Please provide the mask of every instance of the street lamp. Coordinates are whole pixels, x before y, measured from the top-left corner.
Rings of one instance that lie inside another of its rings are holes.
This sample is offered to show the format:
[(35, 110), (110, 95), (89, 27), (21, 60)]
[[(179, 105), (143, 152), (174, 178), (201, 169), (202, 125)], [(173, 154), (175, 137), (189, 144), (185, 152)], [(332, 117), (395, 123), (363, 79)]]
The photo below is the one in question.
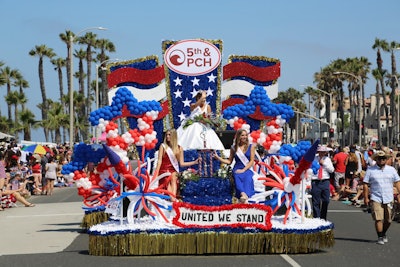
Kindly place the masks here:
[(107, 30), (106, 28), (102, 27), (89, 27), (91, 28), (87, 28), (80, 31), (75, 35), (71, 33), (69, 36), (69, 49), (68, 53), (69, 61), (70, 81), (69, 96), (69, 102), (70, 110), (69, 108), (70, 116), (70, 123), (69, 128), (70, 126), (69, 132), (70, 144), (71, 148), (73, 148), (74, 142), (74, 113), (73, 92), (74, 94), (73, 83), (73, 44), (76, 38), (83, 32), (96, 29), (97, 30)]
[[(329, 99), (330, 107), (332, 107), (332, 98), (333, 92), (329, 93), (318, 88), (313, 86), (305, 85), (301, 85), (299, 86), (305, 87), (309, 87), (313, 89), (314, 90), (316, 90), (325, 94), (329, 96)], [(330, 128), (332, 128), (332, 124), (331, 122), (332, 120), (330, 115), (329, 118), (329, 122), (327, 119), (328, 125), (329, 123)], [(327, 112), (327, 108), (325, 112), (326, 114)], [(327, 117), (327, 114), (326, 115)]]
[(96, 98), (96, 111), (99, 107), (99, 86), (98, 82), (99, 76), (98, 69), (104, 64), (111, 61), (117, 61), (121, 60), (117, 58), (115, 59), (108, 59), (103, 61), (98, 64), (96, 64), (96, 86), (95, 90)]
[(359, 90), (360, 97), (358, 98), (362, 101), (361, 102), (359, 105), (359, 145), (361, 148), (362, 144), (362, 140), (361, 142), (362, 136), (362, 121), (361, 117), (362, 109), (362, 104), (364, 100), (363, 101), (361, 92), (362, 88), (362, 77), (358, 75), (357, 75), (347, 72), (338, 71), (333, 73), (334, 75), (343, 74), (349, 75), (357, 79), (360, 87)]

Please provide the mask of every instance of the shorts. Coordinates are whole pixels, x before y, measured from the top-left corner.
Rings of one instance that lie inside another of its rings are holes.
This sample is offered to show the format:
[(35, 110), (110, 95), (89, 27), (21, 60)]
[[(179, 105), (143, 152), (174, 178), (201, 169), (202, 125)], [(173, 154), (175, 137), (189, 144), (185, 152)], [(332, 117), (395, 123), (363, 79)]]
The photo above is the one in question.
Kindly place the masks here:
[(371, 201), (371, 213), (372, 217), (375, 221), (379, 221), (392, 222), (392, 211), (393, 203), (386, 204), (378, 203), (380, 202)]

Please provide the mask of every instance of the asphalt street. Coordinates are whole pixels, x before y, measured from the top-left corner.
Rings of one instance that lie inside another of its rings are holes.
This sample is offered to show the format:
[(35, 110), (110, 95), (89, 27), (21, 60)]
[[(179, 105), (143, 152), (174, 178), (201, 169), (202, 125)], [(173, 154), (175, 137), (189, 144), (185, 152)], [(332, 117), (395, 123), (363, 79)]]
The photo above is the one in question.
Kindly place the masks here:
[(209, 266), (228, 267), (241, 266), (322, 266), (326, 267), (335, 266), (398, 266), (400, 243), (400, 223), (394, 222), (388, 232), (389, 242), (384, 245), (375, 244), (376, 236), (371, 215), (359, 208), (347, 205), (339, 201), (331, 201), (327, 218), (335, 224), (335, 247), (309, 254), (255, 255), (226, 255), (172, 256), (136, 256), (124, 257), (94, 256), (88, 255), (88, 236), (79, 226), (83, 216), (82, 204), (81, 199), (75, 188), (57, 188), (52, 196), (33, 196), (29, 200), (37, 205), (32, 208), (27, 208), (22, 205), (0, 212), (0, 266), (97, 266), (140, 266), (165, 267), (172, 266), (176, 267), (183, 266), (199, 267)]

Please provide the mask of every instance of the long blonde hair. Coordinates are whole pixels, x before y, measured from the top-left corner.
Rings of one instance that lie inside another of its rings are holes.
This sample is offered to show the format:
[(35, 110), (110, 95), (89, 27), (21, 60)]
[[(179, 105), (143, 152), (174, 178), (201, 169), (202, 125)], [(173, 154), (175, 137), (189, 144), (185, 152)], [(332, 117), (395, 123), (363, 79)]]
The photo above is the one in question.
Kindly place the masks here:
[[(177, 159), (179, 155), (179, 147), (177, 137), (177, 133), (175, 129), (168, 129), (165, 133), (163, 143), (172, 149), (173, 152), (176, 157)], [(167, 141), (167, 136), (168, 132), (170, 133), (171, 137), (170, 136), (170, 141)]]
[[(239, 146), (240, 137), (243, 132), (248, 132), (244, 129), (239, 129), (236, 133), (234, 140), (234, 149), (236, 152)], [(245, 149), (246, 151), (249, 145), (249, 141), (250, 140), (246, 139), (246, 149)]]

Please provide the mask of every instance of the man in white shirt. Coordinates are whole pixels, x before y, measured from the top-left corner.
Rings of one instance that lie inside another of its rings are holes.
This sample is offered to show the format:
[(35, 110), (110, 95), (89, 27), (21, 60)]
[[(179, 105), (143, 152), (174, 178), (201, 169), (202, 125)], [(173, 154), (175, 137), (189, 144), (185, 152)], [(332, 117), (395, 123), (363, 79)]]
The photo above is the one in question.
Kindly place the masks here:
[(320, 146), (317, 150), (318, 153), (315, 159), (320, 165), (318, 172), (312, 176), (312, 184), (311, 189), (313, 212), (313, 218), (320, 218), (326, 220), (327, 216), (328, 205), (330, 200), (330, 173), (334, 173), (334, 167), (332, 162), (327, 153), (332, 149), (325, 146)]

